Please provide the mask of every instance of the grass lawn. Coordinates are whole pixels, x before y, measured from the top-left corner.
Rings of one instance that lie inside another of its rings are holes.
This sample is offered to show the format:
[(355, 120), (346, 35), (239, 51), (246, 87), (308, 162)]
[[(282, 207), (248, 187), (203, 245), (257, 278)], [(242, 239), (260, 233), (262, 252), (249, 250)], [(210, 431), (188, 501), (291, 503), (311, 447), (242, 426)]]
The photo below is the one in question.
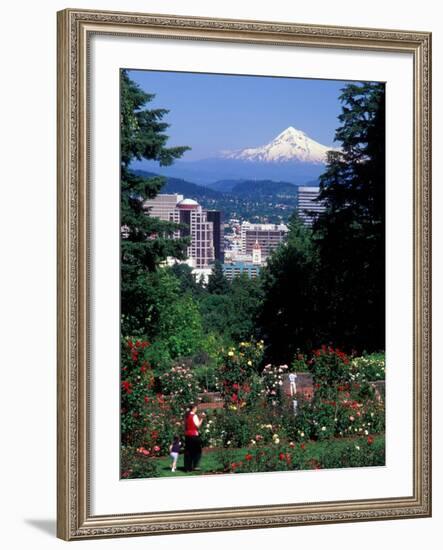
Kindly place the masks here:
[[(222, 466), (217, 458), (217, 453), (216, 451), (204, 449), (200, 463), (201, 470), (192, 472), (185, 472), (183, 464), (184, 460), (183, 454), (180, 455), (177, 464), (177, 468), (176, 472), (171, 472), (171, 468), (172, 460), (168, 457), (162, 457), (158, 459), (159, 466), (160, 477), (175, 477), (197, 475), (220, 472), (222, 471)], [(232, 461), (241, 460), (248, 451), (247, 447), (239, 449), (233, 449), (229, 452), (232, 453)]]
[[(170, 457), (161, 457), (156, 459), (159, 467), (159, 477), (176, 477), (219, 473), (223, 473), (223, 465), (221, 464), (217, 450), (208, 449), (204, 449), (200, 463), (200, 470), (193, 472), (184, 472), (183, 462), (184, 458), (182, 454), (179, 456), (176, 472), (171, 472), (171, 461)], [(320, 441), (306, 441), (303, 451), (303, 456), (306, 461), (313, 459), (323, 463), (326, 456), (331, 456), (331, 453), (338, 454), (345, 453), (349, 448), (353, 449), (360, 439), (353, 437), (351, 438), (342, 438)], [(244, 460), (245, 455), (250, 452), (255, 453), (255, 448), (250, 448), (230, 449), (223, 449), (224, 453), (228, 453), (230, 462), (236, 462)], [(382, 434), (374, 437), (373, 449), (383, 447), (385, 436)], [(363, 466), (368, 464), (352, 463), (357, 459), (359, 452), (354, 452), (354, 456), (350, 460), (349, 467)], [(275, 452), (278, 453), (278, 448), (275, 448)], [(300, 449), (300, 443), (297, 448)], [(372, 464), (375, 465), (383, 465), (381, 464)]]

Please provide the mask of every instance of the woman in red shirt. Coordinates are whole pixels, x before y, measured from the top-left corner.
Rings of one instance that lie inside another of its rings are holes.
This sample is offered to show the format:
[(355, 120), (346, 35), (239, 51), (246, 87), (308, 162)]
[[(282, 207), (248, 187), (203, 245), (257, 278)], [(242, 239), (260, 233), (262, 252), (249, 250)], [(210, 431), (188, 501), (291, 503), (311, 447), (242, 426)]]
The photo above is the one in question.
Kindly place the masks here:
[(185, 442), (184, 465), (185, 471), (192, 471), (197, 469), (201, 458), (202, 450), (201, 440), (199, 434), (199, 429), (203, 422), (204, 418), (204, 412), (201, 419), (197, 416), (197, 405), (191, 404), (185, 418)]

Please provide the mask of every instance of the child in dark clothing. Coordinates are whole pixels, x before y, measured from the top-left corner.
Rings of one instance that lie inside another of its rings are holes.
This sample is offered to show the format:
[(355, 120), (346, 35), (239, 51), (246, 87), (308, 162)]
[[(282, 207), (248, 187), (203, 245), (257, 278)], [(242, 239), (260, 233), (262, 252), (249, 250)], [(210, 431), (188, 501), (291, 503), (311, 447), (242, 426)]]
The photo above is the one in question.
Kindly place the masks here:
[(175, 435), (173, 441), (169, 447), (170, 455), (171, 457), (173, 462), (172, 463), (171, 471), (174, 472), (176, 471), (177, 462), (180, 451), (182, 444), (181, 444), (179, 436)]

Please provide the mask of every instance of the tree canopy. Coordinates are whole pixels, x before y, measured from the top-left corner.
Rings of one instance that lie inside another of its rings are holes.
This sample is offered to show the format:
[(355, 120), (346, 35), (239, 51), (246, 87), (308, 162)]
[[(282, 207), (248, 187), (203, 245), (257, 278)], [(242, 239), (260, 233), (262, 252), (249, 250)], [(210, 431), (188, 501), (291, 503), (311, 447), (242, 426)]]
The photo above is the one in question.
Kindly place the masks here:
[(319, 274), (323, 316), (321, 324), (334, 342), (352, 344), (357, 348), (383, 349), (385, 334), (385, 89), (382, 83), (368, 83), (350, 84), (343, 89), (340, 99), (343, 104), (342, 112), (339, 118), (341, 125), (336, 132), (336, 140), (341, 143), (341, 150), (331, 153), (326, 171), (321, 177), (321, 190), (319, 199), (325, 202), (326, 210), (314, 224), (314, 237), (319, 256)]
[(156, 197), (166, 180), (160, 177), (146, 178), (136, 175), (131, 169), (131, 163), (135, 160), (145, 159), (158, 161), (162, 165), (168, 165), (181, 156), (189, 147), (166, 147), (168, 136), (164, 133), (169, 125), (161, 120), (169, 111), (165, 109), (149, 109), (145, 106), (154, 99), (154, 95), (143, 91), (129, 76), (124, 69), (121, 73), (121, 210), (121, 308), (126, 330), (130, 333), (142, 330), (146, 320), (146, 312), (142, 304), (146, 291), (146, 274), (155, 270), (158, 265), (168, 257), (184, 258), (187, 244), (186, 239), (171, 239), (172, 233), (178, 229), (176, 224), (151, 217), (144, 207), (144, 201)]
[(310, 229), (304, 226), (295, 213), (289, 223), (289, 231), (286, 240), (269, 259), (262, 276), (263, 293), (264, 297), (260, 311), (259, 322), (261, 329), (261, 334), (267, 345), (267, 355), (269, 361), (286, 362), (295, 355), (297, 348), (311, 349), (320, 339), (317, 317), (318, 308), (315, 276), (317, 267), (316, 251), (313, 246)]

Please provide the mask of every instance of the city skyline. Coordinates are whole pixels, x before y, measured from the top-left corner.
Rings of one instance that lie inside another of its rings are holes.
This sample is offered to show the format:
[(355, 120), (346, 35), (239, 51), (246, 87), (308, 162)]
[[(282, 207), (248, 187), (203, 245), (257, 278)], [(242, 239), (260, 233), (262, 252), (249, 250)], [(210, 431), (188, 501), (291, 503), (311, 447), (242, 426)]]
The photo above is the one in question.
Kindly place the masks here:
[[(160, 193), (153, 199), (146, 200), (143, 205), (145, 212), (154, 217), (181, 225), (171, 238), (191, 237), (191, 242), (187, 249), (187, 259), (179, 261), (171, 259), (166, 264), (186, 263), (192, 268), (192, 272), (197, 279), (203, 276), (203, 282), (206, 284), (215, 262), (219, 261), (228, 280), (245, 273), (250, 278), (257, 277), (262, 267), (266, 265), (268, 258), (285, 240), (289, 228), (286, 224), (258, 223), (225, 217), (223, 211), (205, 208), (194, 198), (177, 193)], [(300, 200), (297, 209), (301, 221), (307, 225), (311, 225), (313, 215), (324, 210), (323, 204), (311, 202), (318, 194), (319, 188), (303, 188), (299, 191), (309, 191), (308, 200)], [(310, 215), (307, 210), (313, 210)], [(224, 229), (229, 229), (227, 234)]]

